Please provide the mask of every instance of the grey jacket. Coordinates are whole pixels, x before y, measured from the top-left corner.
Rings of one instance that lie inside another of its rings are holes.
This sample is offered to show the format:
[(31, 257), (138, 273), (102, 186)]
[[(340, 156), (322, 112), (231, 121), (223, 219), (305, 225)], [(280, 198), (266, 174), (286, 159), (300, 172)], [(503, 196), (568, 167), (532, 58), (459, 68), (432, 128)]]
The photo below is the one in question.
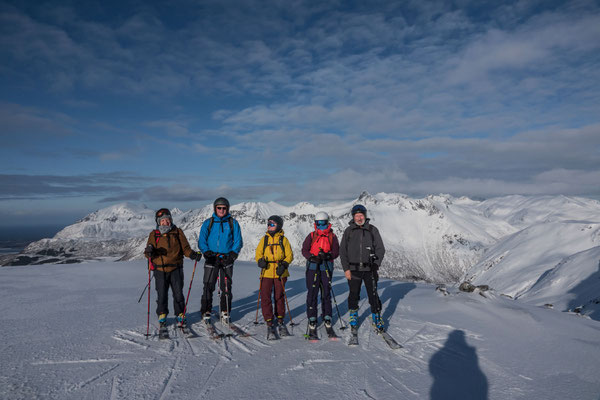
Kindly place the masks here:
[(370, 253), (376, 256), (374, 263), (377, 269), (381, 264), (385, 253), (385, 248), (381, 237), (377, 228), (369, 223), (369, 219), (361, 226), (357, 225), (352, 219), (349, 223), (349, 226), (345, 229), (340, 246), (340, 260), (344, 271), (350, 270), (353, 271), (368, 271), (372, 270), (371, 266)]

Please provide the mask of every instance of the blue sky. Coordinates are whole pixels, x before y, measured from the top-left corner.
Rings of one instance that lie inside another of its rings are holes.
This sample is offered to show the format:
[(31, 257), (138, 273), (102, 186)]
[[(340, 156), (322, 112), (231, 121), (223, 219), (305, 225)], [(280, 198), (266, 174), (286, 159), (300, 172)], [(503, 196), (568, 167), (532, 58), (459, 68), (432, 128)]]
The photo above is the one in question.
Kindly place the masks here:
[(406, 193), (415, 196), (441, 193), (482, 198), (513, 194), (562, 194), (600, 198), (600, 4), (596, 1), (515, 1), (511, 2), (447, 1), (216, 1), (149, 2), (145, 1), (0, 1), (0, 130), (2, 134), (0, 187), (1, 215), (6, 224), (69, 223), (93, 210), (124, 201), (186, 209), (199, 207), (222, 195), (237, 201), (320, 202), (355, 198), (362, 190)]

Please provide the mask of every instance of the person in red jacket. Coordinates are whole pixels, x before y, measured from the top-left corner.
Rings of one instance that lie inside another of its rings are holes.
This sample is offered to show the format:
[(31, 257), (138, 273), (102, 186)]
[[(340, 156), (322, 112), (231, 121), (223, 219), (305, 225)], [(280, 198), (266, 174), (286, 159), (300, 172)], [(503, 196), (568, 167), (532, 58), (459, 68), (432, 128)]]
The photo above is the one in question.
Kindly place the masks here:
[(316, 214), (314, 225), (315, 230), (308, 235), (304, 241), (302, 249), (302, 254), (307, 259), (306, 268), (307, 303), (308, 331), (309, 339), (319, 339), (316, 331), (317, 327), (318, 305), (318, 299), (319, 289), (321, 293), (322, 318), (329, 335), (332, 329), (331, 279), (333, 271), (334, 261), (339, 255), (339, 242), (331, 227), (328, 214), (322, 211)]

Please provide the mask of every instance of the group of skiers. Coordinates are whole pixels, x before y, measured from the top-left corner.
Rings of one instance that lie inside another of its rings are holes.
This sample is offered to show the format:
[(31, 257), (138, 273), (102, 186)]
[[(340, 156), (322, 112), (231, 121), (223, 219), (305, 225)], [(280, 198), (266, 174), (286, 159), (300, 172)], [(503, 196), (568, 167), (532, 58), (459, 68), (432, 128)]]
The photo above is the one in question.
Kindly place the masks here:
[[(178, 326), (184, 328), (186, 324), (186, 300), (183, 294), (183, 256), (198, 262), (204, 255), (203, 287), (200, 312), (205, 323), (210, 326), (213, 303), (213, 293), (218, 282), (220, 294), (220, 319), (222, 324), (229, 325), (231, 321), (233, 266), (243, 246), (243, 241), (240, 226), (230, 213), (230, 203), (226, 198), (220, 197), (213, 202), (213, 215), (202, 223), (198, 238), (198, 253), (192, 250), (182, 230), (174, 225), (169, 209), (163, 208), (155, 213), (156, 227), (149, 235), (144, 254), (153, 273), (158, 297), (156, 311), (161, 329), (166, 329), (168, 309), (168, 288), (172, 290), (173, 306)], [(377, 294), (378, 269), (385, 254), (384, 244), (376, 227), (370, 224), (366, 208), (359, 204), (351, 208), (352, 219), (344, 232), (341, 244), (332, 230), (328, 214), (322, 211), (315, 214), (314, 229), (303, 242), (302, 254), (306, 260), (307, 313), (308, 321), (306, 338), (317, 339), (318, 305), (318, 294), (321, 293), (322, 321), (329, 336), (335, 337), (332, 326), (332, 277), (334, 260), (339, 256), (349, 287), (348, 305), (350, 326), (354, 335), (358, 327), (358, 305), (361, 287), (364, 281), (371, 309), (373, 324), (378, 330), (383, 331), (384, 325), (380, 315), (381, 303)], [(286, 303), (285, 286), (289, 273), (288, 268), (294, 257), (290, 244), (283, 231), (284, 220), (279, 216), (275, 215), (268, 218), (266, 232), (259, 242), (255, 252), (255, 259), (260, 270), (259, 297), (263, 317), (268, 327), (268, 337), (274, 338), (277, 327), (280, 336), (290, 335), (285, 325)]]

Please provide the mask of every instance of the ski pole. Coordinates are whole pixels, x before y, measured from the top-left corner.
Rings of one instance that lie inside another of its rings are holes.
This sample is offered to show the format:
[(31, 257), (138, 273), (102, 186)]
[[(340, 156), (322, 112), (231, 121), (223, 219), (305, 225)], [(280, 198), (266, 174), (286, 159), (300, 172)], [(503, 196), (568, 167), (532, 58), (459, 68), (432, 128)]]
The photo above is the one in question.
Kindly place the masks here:
[(145, 292), (148, 288), (148, 283), (143, 290), (143, 291), (140, 296), (138, 300), (138, 303), (140, 303), (143, 296)]
[(231, 317), (230, 309), (229, 304), (229, 292), (228, 287), (227, 274), (225, 270), (223, 270), (225, 286), (226, 307), (227, 313), (227, 326), (229, 329), (231, 335), (233, 333), (230, 325)]
[(184, 315), (187, 315), (187, 307), (190, 294), (194, 277), (197, 263), (197, 260), (195, 260), (193, 271), (190, 282), (188, 293), (186, 299), (184, 310)]
[(151, 291), (150, 289), (152, 274), (151, 276), (151, 271), (155, 269), (149, 258), (148, 260), (148, 286), (147, 284), (148, 290), (148, 300), (147, 321), (147, 327), (146, 340), (149, 336), (149, 329), (150, 309), (150, 295)]
[(343, 320), (340, 314), (338, 305), (335, 296), (332, 285), (332, 277), (330, 277), (328, 269), (326, 267), (326, 274), (328, 278), (330, 288), (336, 308), (338, 315), (338, 317), (342, 326), (339, 328), (342, 330), (347, 329), (347, 327), (343, 321)]
[(264, 271), (265, 270), (261, 268), (261, 272), (259, 280), (259, 288), (257, 301), (256, 316), (254, 324), (257, 325), (259, 324), (258, 319), (258, 315), (260, 300), (260, 298), (262, 283)]

